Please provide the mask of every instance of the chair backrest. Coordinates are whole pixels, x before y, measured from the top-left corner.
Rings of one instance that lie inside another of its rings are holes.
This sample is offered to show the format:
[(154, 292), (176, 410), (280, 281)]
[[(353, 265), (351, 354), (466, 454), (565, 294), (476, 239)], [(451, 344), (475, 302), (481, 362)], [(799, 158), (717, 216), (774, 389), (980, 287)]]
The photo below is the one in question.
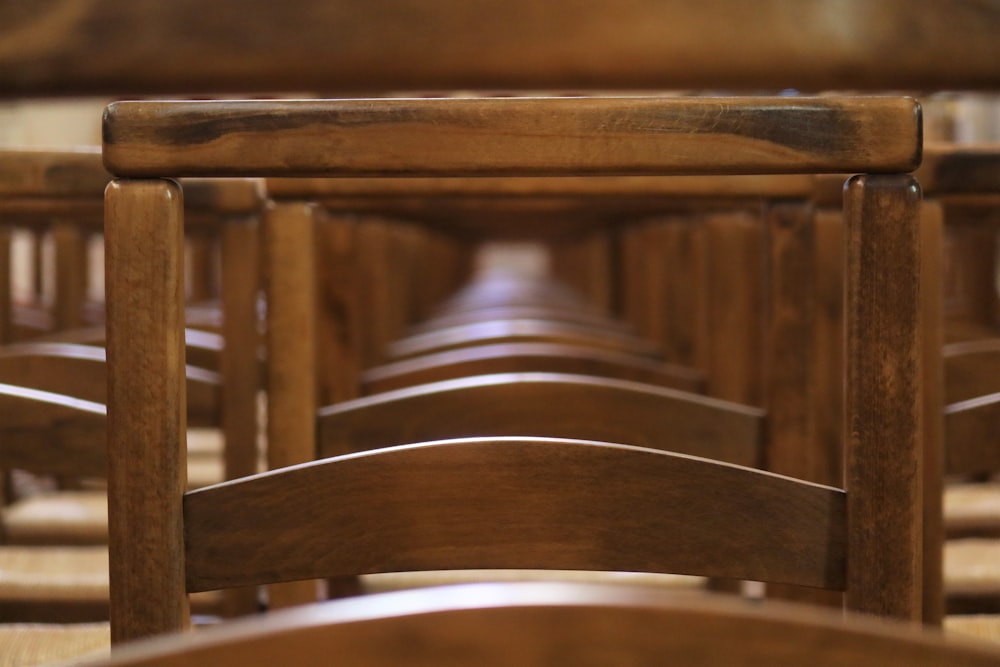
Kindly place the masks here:
[(158, 638), (119, 649), (111, 659), (85, 664), (95, 667), (168, 667), (200, 663), (234, 667), (257, 661), (272, 664), (288, 660), (307, 667), (329, 664), (330, 656), (348, 656), (351, 661), (373, 666), (466, 665), (553, 667), (557, 665), (652, 664), (663, 663), (694, 667), (707, 664), (794, 667), (805, 664), (821, 667), (875, 667), (886, 664), (1000, 666), (1000, 651), (988, 644), (945, 640), (940, 634), (892, 623), (781, 604), (752, 605), (731, 599), (686, 597), (633, 587), (559, 584), (479, 584), (342, 600), (280, 612), (186, 635)]
[[(891, 173), (855, 178), (848, 184), (848, 416), (852, 425), (846, 492), (716, 462), (653, 450), (575, 441), (489, 440), (389, 448), (297, 466), (182, 498), (177, 460), (184, 419), (172, 362), (178, 354), (182, 317), (176, 279), (182, 213), (179, 188), (168, 181), (118, 179), (108, 190), (110, 348), (117, 351), (112, 370), (111, 511), (113, 625), (117, 640), (183, 626), (185, 590), (391, 569), (516, 566), (672, 570), (845, 589), (852, 609), (913, 618), (919, 614), (919, 411), (916, 188), (911, 178), (892, 173), (912, 169), (919, 154), (919, 108), (909, 99), (757, 98), (648, 98), (122, 103), (111, 106), (105, 116), (106, 164), (121, 176), (407, 174), (411, 175), (769, 173), (859, 170)], [(272, 264), (267, 274), (285, 293), (308, 297), (311, 265), (298, 260)], [(271, 208), (264, 222), (269, 235), (289, 235), (312, 224), (308, 206)], [(302, 423), (295, 436), (311, 444), (315, 403), (297, 399), (280, 419)], [(286, 321), (287, 351), (310, 347), (309, 322), (296, 316)], [(309, 366), (272, 375), (268, 391), (279, 396)], [(676, 496), (692, 486), (713, 491), (696, 502)], [(130, 587), (148, 581), (142, 601), (129, 598)], [(806, 536), (773, 542), (760, 536), (799, 532)], [(163, 368), (139, 379), (125, 370)], [(594, 522), (588, 531), (572, 523), (582, 515)], [(279, 127), (255, 119), (280, 117)], [(249, 559), (248, 543), (263, 542)], [(142, 453), (132, 433), (145, 435)], [(317, 507), (321, 489), (333, 495)], [(310, 446), (299, 461), (316, 455)], [(636, 530), (630, 539), (613, 533)], [(664, 514), (665, 507), (691, 508)], [(845, 561), (865, 564), (844, 570)]]

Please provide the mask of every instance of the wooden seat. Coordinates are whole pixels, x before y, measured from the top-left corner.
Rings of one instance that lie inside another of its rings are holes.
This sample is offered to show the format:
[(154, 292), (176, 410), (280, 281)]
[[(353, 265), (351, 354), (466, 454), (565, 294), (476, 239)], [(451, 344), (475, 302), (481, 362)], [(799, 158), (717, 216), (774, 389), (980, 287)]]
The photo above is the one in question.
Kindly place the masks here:
[[(4, 544), (0, 546), (0, 618), (5, 622), (97, 621), (108, 618), (108, 550), (106, 545), (107, 531), (107, 500), (105, 494), (92, 491), (77, 492), (86, 495), (84, 508), (74, 505), (75, 514), (54, 525), (48, 520), (51, 501), (64, 505), (68, 501), (61, 491), (53, 496), (31, 497), (13, 507), (16, 515), (13, 522), (4, 514)], [(103, 479), (106, 475), (106, 412), (103, 405), (82, 399), (44, 391), (2, 384), (0, 388), (0, 432), (3, 436), (0, 458), (3, 465), (42, 474), (73, 475)], [(199, 602), (200, 610), (218, 614), (219, 601), (215, 595)], [(44, 525), (34, 521), (40, 512)]]

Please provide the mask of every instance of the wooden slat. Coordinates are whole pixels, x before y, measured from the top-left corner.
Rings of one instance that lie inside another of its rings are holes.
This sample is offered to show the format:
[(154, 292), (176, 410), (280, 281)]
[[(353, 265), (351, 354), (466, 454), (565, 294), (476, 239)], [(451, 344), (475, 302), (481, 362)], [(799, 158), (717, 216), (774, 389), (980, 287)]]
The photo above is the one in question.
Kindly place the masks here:
[(916, 175), (926, 196), (940, 196), (968, 194), (1000, 194), (1000, 145), (976, 144), (968, 145), (932, 144), (925, 146), (923, 162)]
[(104, 158), (107, 168), (118, 176), (468, 175), (709, 174), (909, 171), (919, 163), (920, 107), (908, 98), (647, 98), (535, 98), (182, 102), (121, 102), (110, 105), (104, 115)]
[(313, 179), (272, 178), (267, 180), (267, 193), (277, 199), (292, 198), (316, 200), (327, 200), (339, 197), (411, 197), (415, 196), (441, 198), (456, 197), (582, 197), (615, 196), (625, 197), (648, 196), (724, 197), (803, 196), (813, 191), (814, 179), (810, 175), (782, 175), (704, 176), (654, 176), (554, 177), (542, 178), (520, 177), (444, 178), (367, 178)]
[(843, 492), (741, 467), (635, 447), (569, 440), (505, 438), (449, 441), (393, 448), (315, 462), (276, 473), (186, 494), (188, 589), (194, 591), (236, 585), (321, 576), (430, 569), (508, 568), (683, 572), (841, 588), (844, 584), (845, 508)]
[(852, 533), (847, 604), (850, 609), (913, 620), (921, 618), (922, 538), (922, 367), (920, 286), (922, 281), (919, 213), (920, 189), (913, 178), (906, 176), (857, 176), (848, 181), (845, 194), (846, 246), (846, 422), (847, 432), (846, 475), (850, 520), (865, 528)]
[(183, 205), (180, 187), (169, 181), (113, 181), (106, 192), (106, 274), (109, 365), (108, 437), (109, 549), (116, 554), (110, 569), (112, 638), (115, 642), (182, 629), (188, 622), (188, 609), (184, 591), (183, 519), (181, 498), (186, 484), (186, 421), (184, 376), (183, 245)]
[(0, 384), (0, 440), (4, 444), (0, 448), (0, 461), (5, 468), (15, 467), (38, 472), (105, 476), (107, 463), (105, 443), (106, 437), (106, 419), (104, 405), (63, 395), (7, 384)]
[[(107, 400), (107, 367), (104, 348), (64, 343), (42, 343), (30, 342), (8, 346), (0, 350), (0, 382), (22, 386), (69, 396), (104, 405)], [(210, 426), (219, 424), (221, 412), (222, 382), (219, 373), (191, 366), (186, 366), (188, 410), (189, 420), (194, 426)]]
[(466, 347), (507, 342), (542, 342), (581, 345), (656, 359), (662, 355), (655, 344), (631, 334), (590, 325), (537, 319), (533, 320), (497, 320), (450, 327), (397, 339), (388, 346), (388, 356), (397, 360)]
[(879, 667), (883, 665), (995, 667), (1000, 663), (1000, 651), (986, 642), (967, 642), (867, 618), (848, 617), (814, 608), (771, 604), (752, 605), (732, 597), (685, 596), (648, 587), (547, 583), (507, 583), (415, 590), (338, 601), (207, 629), (203, 632), (120, 649), (108, 660), (96, 663), (94, 667), (182, 667), (196, 663), (230, 667), (254, 663), (276, 664), (290, 659), (303, 667), (327, 665), (331, 655), (349, 655), (355, 662), (375, 667), (428, 667), (459, 662), (487, 667), (537, 666), (554, 664), (593, 665), (595, 658), (616, 664), (641, 665), (658, 664), (666, 659), (675, 667), (700, 667), (707, 664), (753, 667), (797, 667), (806, 663), (818, 667)]
[(372, 394), (426, 383), (478, 375), (519, 372), (539, 372), (581, 374), (640, 382), (694, 392), (702, 392), (705, 384), (704, 373), (696, 369), (674, 365), (626, 354), (584, 346), (552, 343), (501, 343), (446, 351), (388, 364), (369, 369), (361, 375), (365, 394)]
[(89, 197), (100, 198), (111, 177), (103, 166), (100, 146), (70, 150), (50, 151), (39, 150), (35, 151), (9, 150), (0, 151), (0, 195), (7, 197), (28, 197), (33, 196), (56, 197)]
[(749, 466), (760, 466), (763, 414), (760, 410), (683, 392), (630, 382), (582, 376), (536, 373), (518, 373), (464, 378), (395, 391), (322, 408), (318, 424), (320, 456), (330, 456), (380, 447), (446, 438), (497, 435), (532, 435), (597, 439), (696, 455)]
[(1000, 52), (995, 40), (1000, 18), (993, 4), (967, 0), (941, 4), (932, 0), (845, 0), (832, 7), (786, 0), (762, 0), (749, 7), (722, 0), (709, 0), (694, 6), (682, 0), (589, 0), (583, 4), (558, 1), (541, 6), (530, 0), (448, 0), (426, 5), (390, 0), (371, 6), (348, 1), (294, 0), (276, 5), (266, 0), (250, 0), (237, 6), (218, 0), (178, 0), (167, 4), (143, 0), (124, 6), (111, 0), (93, 0), (83, 7), (72, 0), (54, 0), (42, 10), (15, 3), (0, 11), (0, 91), (1, 95), (108, 94), (331, 90), (515, 88), (713, 89), (770, 90), (998, 88)]

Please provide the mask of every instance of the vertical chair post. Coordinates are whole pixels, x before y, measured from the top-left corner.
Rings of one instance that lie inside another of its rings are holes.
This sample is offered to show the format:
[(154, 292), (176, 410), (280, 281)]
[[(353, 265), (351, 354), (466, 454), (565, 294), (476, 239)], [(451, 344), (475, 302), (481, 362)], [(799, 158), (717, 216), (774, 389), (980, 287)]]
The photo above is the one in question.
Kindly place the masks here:
[(923, 340), (924, 414), (924, 480), (923, 619), (925, 624), (940, 626), (945, 613), (943, 571), (943, 546), (945, 538), (943, 520), (944, 436), (944, 366), (943, 362), (944, 332), (943, 299), (944, 225), (941, 202), (929, 202), (922, 205), (920, 225), (922, 248), (921, 295)]
[(13, 328), (12, 267), (11, 263), (12, 255), (12, 233), (10, 228), (4, 225), (0, 225), (0, 344), (10, 343), (13, 339)]
[[(257, 395), (260, 383), (259, 343), (257, 297), (260, 286), (259, 235), (260, 225), (255, 217), (234, 217), (226, 220), (222, 230), (221, 255), (221, 295), (223, 316), (222, 329), (224, 344), (220, 361), (224, 385), (222, 397), (222, 424), (225, 446), (225, 479), (230, 480), (254, 474), (258, 471), (258, 414)], [(226, 613), (230, 616), (244, 615), (255, 610), (257, 605), (256, 587), (226, 591)]]
[[(268, 467), (273, 469), (315, 460), (316, 373), (314, 239), (315, 207), (300, 203), (270, 203), (264, 214), (264, 274), (266, 278), (268, 355), (267, 362), (267, 447)], [(316, 584), (307, 581), (269, 586), (270, 607), (275, 608), (316, 601)]]
[(83, 309), (86, 298), (86, 282), (80, 279), (86, 272), (86, 238), (79, 226), (69, 222), (60, 221), (53, 225), (51, 232), (54, 245), (55, 267), (54, 330), (63, 331), (83, 326)]
[(185, 585), (182, 497), (186, 484), (186, 417), (183, 288), (183, 201), (180, 186), (169, 180), (114, 180), (105, 191), (105, 211), (108, 373), (108, 445), (109, 549), (114, 556), (110, 565), (112, 642), (184, 629), (189, 618)]
[(846, 424), (848, 520), (853, 527), (849, 536), (847, 604), (851, 610), (917, 621), (921, 617), (922, 545), (922, 358), (920, 285), (921, 253), (919, 216), (920, 190), (914, 178), (906, 175), (867, 175), (853, 177), (845, 186), (846, 254)]

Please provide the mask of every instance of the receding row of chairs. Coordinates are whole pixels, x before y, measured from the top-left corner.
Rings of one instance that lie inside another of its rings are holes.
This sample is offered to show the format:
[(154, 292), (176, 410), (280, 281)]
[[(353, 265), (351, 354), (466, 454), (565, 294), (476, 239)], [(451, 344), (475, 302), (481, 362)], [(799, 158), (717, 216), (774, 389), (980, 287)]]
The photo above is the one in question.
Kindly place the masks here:
[[(969, 405), (945, 406), (940, 250), (943, 218), (929, 213), (913, 176), (923, 152), (920, 106), (908, 97), (623, 95), (632, 87), (750, 90), (995, 86), (991, 10), (976, 3), (845, 4), (838, 17), (772, 0), (747, 9), (710, 2), (698, 8), (640, 1), (575, 8), (478, 2), (373, 8), (301, 1), (230, 9), (223, 3), (186, 4), (160, 7), (56, 4), (35, 15), (14, 9), (0, 27), (0, 95), (264, 92), (484, 88), (603, 90), (603, 94), (546, 97), (475, 95), (357, 99), (117, 102), (105, 110), (102, 160), (112, 179), (103, 203), (106, 274), (107, 414), (98, 401), (63, 406), (89, 410), (88, 433), (107, 432), (99, 463), (58, 473), (107, 475), (110, 636), (115, 643), (166, 635), (114, 650), (113, 665), (324, 659), (334, 654), (389, 664), (622, 662), (669, 654), (677, 662), (882, 664), (890, 660), (999, 664), (994, 649), (948, 642), (912, 622), (940, 622), (942, 451)], [(245, 431), (233, 436), (222, 407), (225, 447), (230, 481), (188, 491), (188, 413), (198, 400), (185, 361), (185, 236), (191, 178), (268, 179), (259, 206), (260, 266), (251, 231), (231, 254), (223, 247), (221, 293), (239, 287), (239, 309), (223, 305), (220, 402), (239, 391)], [(363, 595), (174, 636), (190, 623), (188, 594), (234, 588), (247, 609), (265, 584), (271, 608), (313, 600), (322, 578), (330, 595), (364, 592), (392, 573), (496, 569), (684, 573), (844, 592), (852, 619), (658, 589), (522, 583)], [(646, 340), (550, 283), (480, 275), (439, 310), (432, 309), (468, 271), (464, 244), (498, 233), (553, 242), (557, 269), (612, 311), (640, 317)], [(0, 416), (12, 434), (39, 433), (33, 453), (78, 422), (14, 407)], [(849, 174), (840, 211), (823, 218), (814, 174)], [(258, 468), (256, 397), (266, 395), (266, 474), (243, 477)], [(623, 228), (652, 214), (672, 216), (681, 226)], [(816, 241), (824, 233), (844, 235), (843, 255)], [(988, 435), (989, 417), (973, 416), (966, 433)], [(312, 30), (288, 19), (296, 10), (311, 16)], [(98, 45), (111, 59), (77, 57)], [(874, 40), (860, 26), (885, 27)], [(430, 223), (434, 239), (412, 230)]]

